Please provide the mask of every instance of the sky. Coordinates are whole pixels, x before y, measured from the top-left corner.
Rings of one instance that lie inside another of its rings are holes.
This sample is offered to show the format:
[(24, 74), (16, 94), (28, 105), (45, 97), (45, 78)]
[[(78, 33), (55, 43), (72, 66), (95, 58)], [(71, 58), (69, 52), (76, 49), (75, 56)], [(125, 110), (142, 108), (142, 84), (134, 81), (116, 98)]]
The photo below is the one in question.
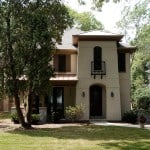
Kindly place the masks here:
[[(95, 16), (97, 20), (98, 20), (104, 25), (105, 29), (110, 31), (114, 30), (112, 31), (118, 30), (115, 27), (116, 22), (121, 18), (121, 8), (120, 3), (115, 4), (112, 2), (106, 4), (102, 7), (102, 11), (100, 12), (92, 11), (92, 12)], [(87, 11), (91, 11), (91, 5), (90, 0), (86, 0), (87, 5), (85, 6), (80, 6), (77, 2), (76, 0), (68, 0), (66, 3), (72, 8), (79, 12)]]
[[(119, 3), (112, 3), (114, 2), (105, 3), (102, 8), (102, 11), (100, 12), (92, 11), (92, 12), (95, 16), (97, 20), (99, 20), (104, 26), (106, 31), (107, 30), (108, 30), (112, 32), (119, 32), (118, 28), (116, 26), (116, 22), (118, 22), (121, 18), (121, 12), (126, 4), (128, 2), (122, 1)], [(78, 0), (65, 0), (66, 4), (70, 6), (72, 8), (79, 12), (87, 11), (91, 11), (91, 0), (86, 0), (86, 6), (80, 6), (77, 1)], [(139, 0), (134, 0), (130, 1), (131, 4), (132, 5), (138, 1)]]

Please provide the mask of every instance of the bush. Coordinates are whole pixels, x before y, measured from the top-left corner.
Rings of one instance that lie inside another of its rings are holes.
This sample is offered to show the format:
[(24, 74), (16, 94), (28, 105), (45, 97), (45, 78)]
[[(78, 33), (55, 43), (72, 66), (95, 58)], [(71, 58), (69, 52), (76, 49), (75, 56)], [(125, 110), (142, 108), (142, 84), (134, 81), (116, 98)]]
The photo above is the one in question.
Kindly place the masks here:
[(129, 111), (125, 113), (124, 114), (122, 118), (123, 123), (124, 122), (131, 123), (136, 123), (137, 121), (138, 115), (137, 111), (133, 110), (132, 110), (130, 111)]
[(15, 123), (15, 124), (19, 124), (19, 119), (17, 113), (12, 113), (11, 116), (11, 121)]
[(31, 119), (31, 123), (34, 124), (38, 124), (38, 123), (40, 120), (40, 114), (32, 114)]
[(83, 114), (83, 106), (81, 105), (75, 105), (77, 106), (72, 107), (74, 106), (70, 106), (66, 107), (65, 112), (65, 116), (67, 120), (69, 120), (73, 122), (74, 121), (78, 121), (82, 118)]
[(59, 122), (62, 117), (62, 112), (59, 110), (52, 112), (51, 117), (51, 121), (55, 123), (59, 123)]
[[(34, 124), (38, 124), (38, 123), (40, 120), (40, 115), (38, 114), (32, 114), (31, 117), (31, 123)], [(11, 113), (11, 121), (15, 123), (15, 124), (19, 124), (19, 119), (17, 113), (13, 113), (12, 115)]]

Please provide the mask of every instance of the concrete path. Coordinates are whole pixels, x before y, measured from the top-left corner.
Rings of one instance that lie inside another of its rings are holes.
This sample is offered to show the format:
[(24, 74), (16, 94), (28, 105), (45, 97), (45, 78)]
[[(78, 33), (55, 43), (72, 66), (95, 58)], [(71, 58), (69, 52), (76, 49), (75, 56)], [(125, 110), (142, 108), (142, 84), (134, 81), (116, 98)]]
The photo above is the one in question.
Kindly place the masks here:
[[(92, 121), (89, 123), (96, 125), (109, 126), (114, 126), (127, 127), (140, 128), (140, 125), (139, 124), (135, 124), (123, 123), (118, 123), (103, 121)], [(150, 130), (150, 124), (146, 124), (145, 126), (145, 130), (146, 129)]]

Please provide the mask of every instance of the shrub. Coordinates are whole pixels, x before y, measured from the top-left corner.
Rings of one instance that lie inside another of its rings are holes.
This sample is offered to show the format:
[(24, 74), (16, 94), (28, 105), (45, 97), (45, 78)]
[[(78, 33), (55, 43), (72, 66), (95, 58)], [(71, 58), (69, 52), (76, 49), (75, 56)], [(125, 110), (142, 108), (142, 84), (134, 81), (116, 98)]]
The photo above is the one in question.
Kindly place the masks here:
[[(34, 124), (38, 124), (38, 123), (40, 120), (40, 115), (38, 114), (32, 114), (31, 117), (31, 123)], [(16, 124), (20, 123), (19, 122), (19, 119), (17, 113), (13, 113), (12, 115), (11, 113), (11, 121), (15, 123)]]
[(61, 118), (62, 118), (62, 114), (61, 111), (57, 110), (59, 111), (56, 111), (52, 112), (51, 117), (51, 121), (55, 123), (58, 123)]
[(31, 123), (34, 124), (38, 124), (38, 123), (40, 120), (40, 114), (32, 114), (31, 119)]
[(15, 123), (16, 124), (20, 123), (19, 122), (19, 119), (17, 113), (12, 113), (11, 116), (11, 121)]
[(133, 110), (132, 110), (130, 111), (129, 111), (125, 113), (124, 114), (122, 118), (123, 123), (124, 122), (131, 123), (136, 123), (137, 121), (138, 115), (137, 111)]
[(83, 106), (81, 105), (75, 105), (77, 106), (72, 107), (74, 106), (70, 106), (66, 107), (65, 112), (65, 116), (67, 120), (71, 120), (73, 123), (73, 121), (77, 121), (81, 119), (83, 115)]

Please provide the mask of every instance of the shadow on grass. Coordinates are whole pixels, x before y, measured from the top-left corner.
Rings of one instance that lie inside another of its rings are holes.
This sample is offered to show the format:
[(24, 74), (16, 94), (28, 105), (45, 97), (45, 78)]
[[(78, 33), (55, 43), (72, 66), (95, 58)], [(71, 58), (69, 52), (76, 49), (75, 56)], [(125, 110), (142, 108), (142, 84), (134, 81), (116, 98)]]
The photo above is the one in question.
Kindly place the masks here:
[(96, 140), (143, 140), (150, 139), (150, 131), (142, 129), (132, 128), (123, 127), (107, 126), (100, 126), (88, 125), (84, 125), (82, 126), (70, 126), (58, 128), (49, 128), (28, 130), (17, 130), (9, 131), (7, 132), (13, 134), (17, 134), (24, 135), (34, 137), (51, 137), (59, 139), (77, 139)]
[(123, 141), (120, 142), (116, 141), (118, 142), (114, 142), (110, 143), (112, 142), (99, 144), (97, 145), (104, 147), (106, 149), (111, 149), (116, 148), (122, 150), (146, 150), (150, 149), (150, 142), (142, 141), (134, 141), (134, 138), (132, 142), (131, 141), (127, 142), (121, 142)]

